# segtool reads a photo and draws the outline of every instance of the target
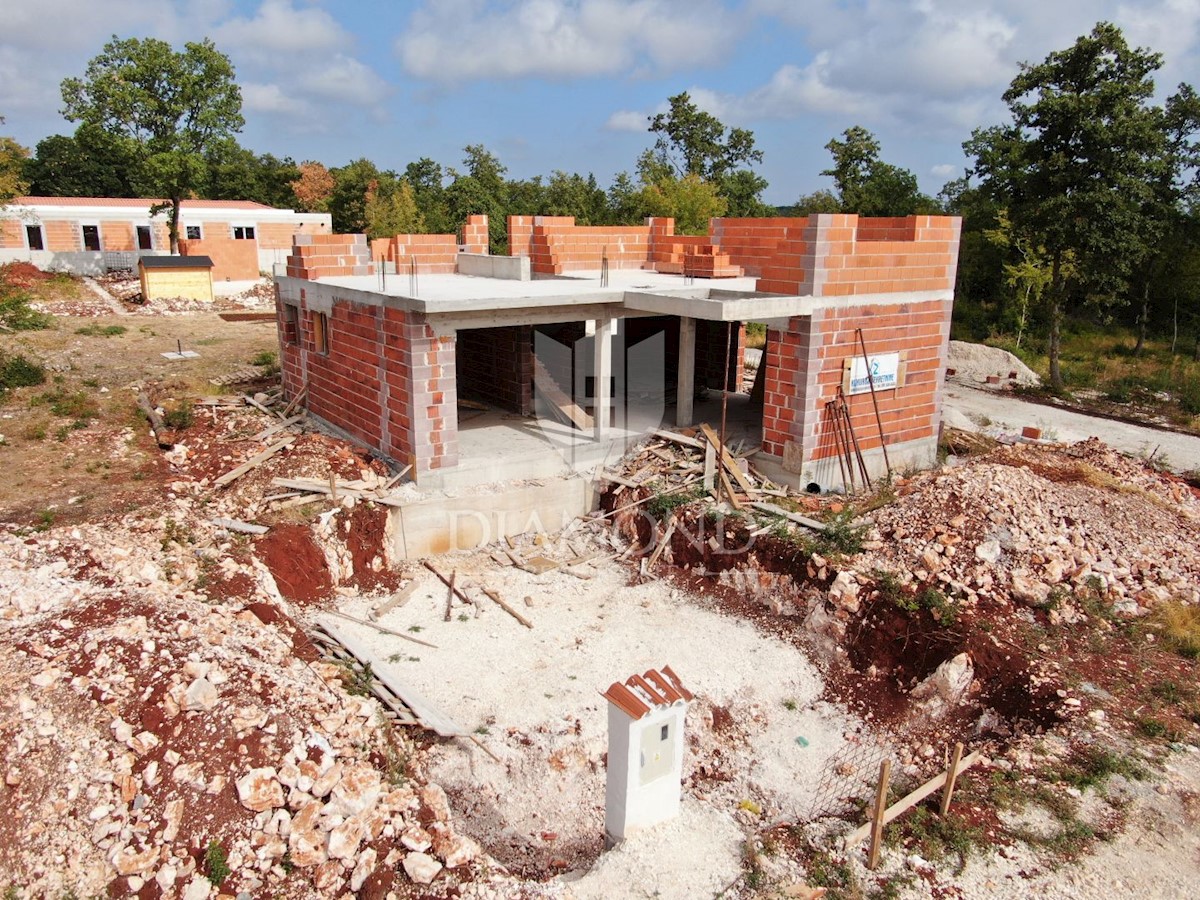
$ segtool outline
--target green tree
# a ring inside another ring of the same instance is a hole
[[[768,182],[749,168],[763,161],[763,153],[756,148],[753,131],[741,128],[728,128],[713,115],[698,108],[686,91],[668,99],[669,110],[649,117],[649,131],[656,135],[656,143],[650,153],[657,172],[651,177],[646,176],[647,163],[644,158],[639,164],[645,185],[657,184],[668,174],[678,180],[693,176],[716,185],[730,215],[747,216],[765,215],[774,212],[759,199]]]
[[[607,192],[607,219],[606,224],[625,225],[641,224],[647,214],[644,204],[641,190],[629,173],[621,172],[614,177],[614,181]]]
[[[910,171],[883,161],[880,157],[880,144],[871,132],[860,126],[854,126],[843,131],[843,140],[833,139],[826,145],[834,160],[833,167],[820,173],[834,179],[841,211],[866,216],[902,216],[936,211],[937,205],[932,199],[920,192],[916,176]]]
[[[31,193],[37,196],[136,198],[135,176],[138,160],[136,149],[129,139],[111,133],[98,126],[82,125],[71,135],[55,135],[45,138],[36,145],[34,156],[27,163],[25,169]]]
[[[726,215],[727,201],[719,194],[716,185],[693,174],[680,178],[664,178],[653,184],[646,185],[642,191],[642,203],[647,215],[659,217],[671,217],[675,218],[676,232],[682,234],[702,235],[708,233],[710,219]]]
[[[330,170],[334,184],[327,201],[327,209],[332,217],[333,231],[337,233],[365,233],[367,229],[366,205],[369,190],[380,181],[382,174],[372,161],[361,157],[341,167]]]
[[[83,78],[67,78],[62,82],[63,114],[69,121],[80,121],[134,141],[140,154],[139,178],[148,191],[166,199],[151,208],[151,215],[167,210],[171,253],[178,252],[180,202],[204,185],[207,172],[205,152],[243,127],[241,96],[230,60],[209,41],[187,43],[179,53],[159,39],[120,39],[115,36],[88,65]]]
[[[489,240],[491,253],[502,254],[507,250],[507,215],[510,209],[516,209],[509,203],[510,189],[504,177],[507,171],[498,158],[481,145],[468,145],[464,150],[464,171],[450,169],[452,183],[445,189],[448,215],[454,229],[461,227],[470,214],[486,214],[489,218]]]
[[[25,195],[28,190],[28,183],[23,176],[23,170],[29,154],[29,150],[9,137],[0,137],[0,206],[17,197]],[[0,116],[0,124],[4,121]]]
[[[815,214],[842,212],[842,205],[839,198],[832,192],[826,189],[821,189],[802,196],[798,199],[792,211],[795,216],[807,216]]]
[[[206,155],[207,183],[200,195],[207,199],[249,200],[278,208],[291,208],[296,198],[290,184],[300,176],[299,168],[291,158],[280,159],[271,154],[260,155],[240,146],[232,137],[215,144]]]
[[[417,205],[421,211],[426,229],[431,233],[453,233],[458,226],[450,221],[445,189],[445,174],[441,165],[425,156],[407,165],[403,177],[411,185]]]
[[[396,178],[388,173],[368,186],[364,213],[366,234],[372,239],[389,237],[399,234],[421,233],[424,229],[424,222],[416,202],[412,186],[405,180]]]
[[[984,189],[1007,209],[1015,232],[1032,245],[1044,249],[1051,269],[1050,282],[1043,295],[1049,321],[1048,354],[1052,389],[1063,390],[1060,356],[1063,312],[1072,299],[1111,302],[1127,287],[1130,275],[1147,255],[1155,226],[1151,210],[1152,181],[1163,149],[1162,112],[1148,103],[1155,87],[1151,75],[1161,64],[1161,56],[1148,50],[1130,49],[1118,27],[1102,22],[1066,50],[1052,52],[1038,65],[1025,64],[1003,96],[1013,118],[1010,124],[977,130],[964,146]]]

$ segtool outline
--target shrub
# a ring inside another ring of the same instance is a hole
[[[9,266],[0,266],[0,328],[14,331],[27,330],[39,330],[51,327],[52,317],[33,309],[29,304],[34,297],[23,287],[9,279]]]
[[[19,387],[39,385],[45,382],[46,378],[44,367],[20,354],[8,354],[0,349],[0,399],[8,390]]]
[[[214,840],[209,843],[206,850],[204,859],[206,876],[212,885],[219,888],[232,872],[227,863],[227,854],[224,848]]]
[[[184,400],[174,407],[165,411],[163,417],[164,424],[168,427],[177,431],[189,428],[194,423],[194,416],[192,404],[189,400]]]

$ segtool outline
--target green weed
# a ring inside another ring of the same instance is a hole
[[[204,857],[205,869],[205,875],[212,885],[219,888],[232,872],[227,863],[227,852],[219,843],[214,840],[208,844]]]
[[[105,337],[119,336],[126,333],[127,329],[123,326],[119,325],[113,325],[103,326],[95,323],[76,329],[75,334],[84,336]]]

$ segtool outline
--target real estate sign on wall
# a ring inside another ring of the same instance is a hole
[[[849,395],[871,392],[873,383],[874,391],[891,390],[902,386],[903,378],[900,352],[895,352],[864,357],[853,357],[847,361],[848,376],[845,392]]]

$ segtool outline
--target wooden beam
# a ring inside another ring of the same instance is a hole
[[[485,594],[526,628],[533,629],[533,623],[500,597],[498,593],[486,586],[481,586],[481,590]]]
[[[826,527],[825,523],[789,511],[770,503],[759,501],[751,501],[751,505],[758,510],[782,517],[795,523],[819,532],[825,531]]]
[[[439,649],[437,645],[380,625],[374,622],[367,621],[336,610],[326,610],[326,614],[331,614],[355,623],[368,626],[384,634],[401,638],[414,643],[434,649]]]
[[[944,817],[948,811],[957,778],[963,747],[962,742],[957,742],[952,753],[951,762],[947,772],[947,776],[940,807],[940,815]]]
[[[721,461],[724,466],[746,494],[751,495],[755,492],[754,486],[750,483],[735,460],[721,444],[720,438],[707,423],[703,423],[699,426],[701,431],[714,447],[719,448]]]
[[[138,394],[137,401],[138,406],[147,419],[159,448],[163,450],[171,450],[174,446],[173,442],[165,441],[161,436],[166,430],[165,423],[149,399],[148,395],[143,391]]]
[[[217,487],[224,487],[256,468],[276,453],[295,442],[296,436],[290,436],[270,446],[234,469],[219,477],[213,484]]]

